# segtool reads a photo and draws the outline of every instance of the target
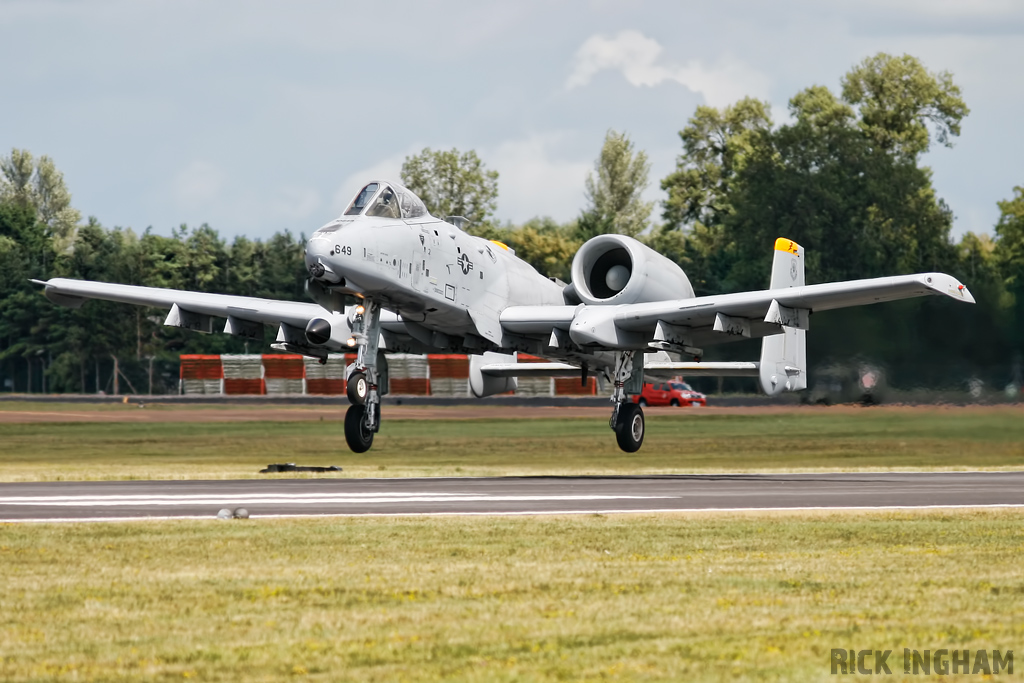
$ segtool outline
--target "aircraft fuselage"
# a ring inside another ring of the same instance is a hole
[[[504,245],[468,234],[451,224],[428,215],[421,218],[403,219],[364,216],[342,217],[320,228],[307,240],[305,262],[311,274],[332,289],[362,298],[372,298],[407,321],[449,335],[477,335],[496,343],[487,330],[489,319],[494,330],[500,330],[497,320],[501,310],[510,305],[563,305],[562,286],[548,279],[517,257]]]

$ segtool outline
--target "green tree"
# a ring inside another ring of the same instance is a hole
[[[656,231],[661,248],[667,247],[666,240],[671,241],[677,260],[685,268],[697,294],[711,294],[735,289],[729,281],[729,273],[735,260],[729,250],[724,233],[724,220],[733,213],[733,188],[753,152],[769,144],[772,126],[769,103],[750,98],[745,98],[721,110],[707,106],[699,106],[679,135],[683,145],[683,154],[678,157],[676,170],[661,181],[661,187],[668,195],[663,207],[664,225]],[[669,236],[670,231],[683,231],[683,239]]]
[[[795,122],[763,135],[748,155],[730,194],[730,213],[722,218],[722,240],[718,247],[730,253],[732,264],[723,281],[731,290],[765,286],[770,261],[759,257],[780,235],[794,239],[809,249],[808,273],[810,280],[827,281],[941,269],[953,263],[954,253],[948,236],[953,222],[950,210],[935,194],[931,184],[931,172],[910,159],[879,150],[847,104],[836,99],[827,89],[819,86],[801,92],[791,100],[790,110]]]
[[[46,302],[39,297],[35,286],[28,282],[29,278],[38,277],[46,263],[52,263],[53,257],[50,240],[46,237],[44,225],[37,221],[34,207],[29,203],[0,200],[0,371],[0,375],[13,380],[16,389],[25,390],[31,382],[28,378],[30,374],[36,376],[33,365],[45,351],[45,333],[39,322]]]
[[[461,152],[455,148],[446,151],[425,148],[420,154],[406,158],[401,169],[401,181],[423,200],[431,214],[443,218],[450,216],[464,216],[469,222],[468,231],[475,233],[485,231],[491,226],[491,219],[497,207],[498,185],[498,171],[487,170],[475,151]]]
[[[41,156],[37,163],[27,150],[12,149],[11,154],[0,158],[0,201],[11,202],[23,206],[32,206],[39,221],[47,226],[49,235],[55,242],[56,252],[66,251],[74,241],[76,227],[81,218],[81,213],[71,207],[71,196],[64,182],[63,175],[48,156]]]
[[[724,216],[730,212],[730,189],[738,172],[742,170],[746,157],[772,126],[769,103],[750,98],[746,98],[721,110],[707,106],[699,106],[687,125],[679,134],[683,144],[683,153],[677,160],[677,170],[662,180],[661,187],[669,194],[664,206],[663,218],[667,226],[676,230],[699,224],[712,227],[720,225]]]
[[[1024,287],[1024,187],[1017,186],[1013,190],[1014,195],[1011,199],[998,202],[1000,217],[995,227],[995,232],[998,239],[994,249],[1008,286],[1013,287]]]
[[[931,171],[918,161],[934,139],[949,146],[968,111],[949,73],[931,74],[915,58],[879,54],[854,67],[843,79],[841,97],[819,84],[797,93],[789,103],[792,121],[777,127],[771,125],[766,104],[748,99],[721,110],[701,106],[681,134],[683,149],[675,172],[661,183],[669,195],[664,208],[665,227],[655,235],[686,270],[699,294],[763,288],[768,282],[771,245],[778,236],[790,237],[808,249],[807,281],[828,281],[937,270],[960,274],[972,264],[979,274],[990,273],[995,253],[981,241],[971,240],[960,250],[951,242],[952,213],[933,189]],[[936,302],[906,302],[879,308],[815,316],[814,332],[809,339],[811,357],[822,362],[866,355],[890,366],[890,379],[900,384],[949,381],[942,373],[955,368],[951,358],[974,359],[960,364],[991,364],[993,356],[973,350],[968,329],[987,329],[996,340],[998,324],[982,321],[993,312],[977,306],[951,312],[934,308]],[[949,325],[957,319],[956,333],[936,328]],[[727,356],[740,348],[721,351]],[[668,240],[678,230],[682,237]]]
[[[915,58],[878,54],[855,67],[844,77],[842,99],[823,86],[813,86],[795,95],[789,103],[793,122],[773,129],[765,103],[747,99],[721,111],[702,106],[681,133],[684,149],[675,172],[661,183],[669,194],[664,213],[667,227],[685,231],[684,254],[694,266],[694,285],[699,291],[734,290],[765,286],[770,261],[762,256],[778,235],[794,239],[809,249],[808,277],[813,282],[946,268],[957,260],[949,235],[953,219],[949,208],[933,193],[930,170],[919,165],[918,156],[929,148],[932,133],[945,145],[960,132],[960,120],[968,112],[949,73],[931,74]]]
[[[951,147],[953,137],[959,136],[961,120],[970,112],[961,96],[960,88],[954,84],[950,72],[931,73],[917,59],[909,55],[895,57],[882,52],[866,59],[842,79],[842,96],[846,102],[858,108],[862,128],[878,149],[890,153],[915,158],[929,149],[931,141],[930,128],[940,143]]]
[[[487,236],[507,244],[516,251],[516,256],[527,262],[544,275],[568,282],[570,278],[570,269],[572,260],[581,243],[575,223],[559,224],[549,217],[531,219],[518,228],[508,227]]]
[[[998,202],[1000,217],[995,227],[995,232],[997,237],[993,251],[1007,293],[1006,306],[1011,329],[1010,336],[1014,347],[1019,355],[1024,349],[1024,187],[1017,186],[1013,190],[1013,198]]]
[[[579,221],[580,236],[584,239],[603,233],[616,233],[635,237],[646,229],[654,203],[642,201],[641,195],[647,187],[650,164],[644,150],[634,152],[634,146],[626,134],[610,130],[606,134],[600,154],[594,166],[594,173],[588,173],[585,183],[585,192],[588,204]]]

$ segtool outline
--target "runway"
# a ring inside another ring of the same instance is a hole
[[[408,515],[519,515],[734,510],[854,509],[1024,506],[1024,472],[1001,472],[665,475],[661,476],[372,479],[284,479],[216,481],[143,481],[0,483],[0,522],[97,521],[185,518],[214,518],[220,509],[246,509],[252,518],[307,516]]]

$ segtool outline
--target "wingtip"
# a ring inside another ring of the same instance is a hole
[[[923,275],[923,281],[926,286],[936,292],[957,300],[972,304],[976,303],[975,299],[967,287],[954,277],[943,273],[929,273]]]
[[[952,298],[960,300],[968,303],[975,304],[976,302],[973,296],[967,287],[955,278],[950,277],[951,282],[947,289],[947,294]]]

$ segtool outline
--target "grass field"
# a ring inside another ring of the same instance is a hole
[[[0,525],[0,681],[270,680],[369,681],[830,680],[831,648],[892,650],[890,680],[902,680],[902,649],[1017,650],[1024,639],[1024,510],[979,511],[718,513],[604,516],[385,518]],[[250,477],[271,461],[344,466],[343,476],[477,475],[888,469],[1004,469],[1024,467],[1024,411],[1017,409],[885,409],[662,413],[649,417],[647,441],[639,455],[619,453],[605,419],[389,420],[368,454],[348,453],[339,421],[180,421],[170,409],[161,421],[0,422],[0,477],[2,481]],[[105,417],[137,414],[138,408],[46,406],[55,412],[94,410]],[[940,680],[980,680],[980,676],[946,676]]]
[[[929,469],[1000,469],[1024,467],[1024,409],[1006,408],[878,408],[855,410],[813,409],[735,414],[683,411],[650,416],[644,448],[631,456],[618,451],[606,419],[518,419],[514,417],[480,420],[386,420],[370,452],[357,456],[346,448],[339,418],[321,421],[241,422],[161,422],[147,423],[109,422],[0,423],[0,481],[117,479],[220,478],[260,477],[257,470],[273,462],[342,466],[342,476],[408,476],[661,473],[672,472]],[[119,410],[116,406],[98,406],[101,411]]]
[[[1024,639],[1024,580],[1019,563],[1024,544],[1024,513],[1012,510],[975,512],[707,514],[508,518],[382,518],[0,526],[0,681],[143,680],[265,681],[269,680],[372,681],[427,680],[492,681],[569,680],[828,680],[830,648],[893,650],[891,680],[902,680],[902,649],[1018,649]]]

